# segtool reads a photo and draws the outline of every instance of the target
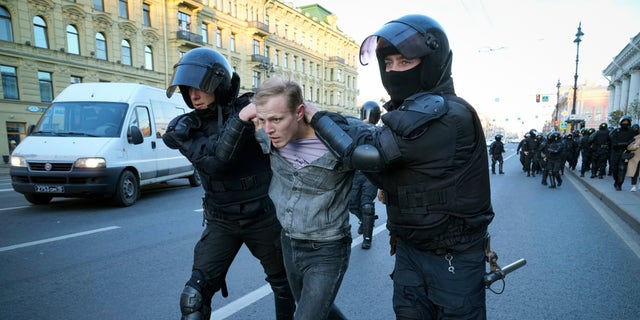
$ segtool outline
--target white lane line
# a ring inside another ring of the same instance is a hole
[[[12,188],[8,188],[10,189],[0,189],[0,192],[5,192],[14,191],[14,189]]]
[[[49,238],[41,240],[23,243],[5,247],[0,247],[0,252],[8,251],[21,248],[52,242],[71,238],[76,237],[87,235],[95,233],[107,231],[120,228],[119,226],[112,226],[108,227],[80,232],[66,235],[57,237]]]
[[[259,288],[212,312],[211,315],[211,319],[225,319],[230,316],[259,300],[272,293],[271,287],[267,284]],[[384,223],[374,229],[373,232],[374,236],[384,230],[386,230],[386,223]],[[359,236],[353,240],[351,247],[353,248],[362,242],[362,236]]]
[[[4,208],[0,208],[0,211],[6,211],[18,209],[27,208],[31,206],[20,206],[18,207],[14,207]]]

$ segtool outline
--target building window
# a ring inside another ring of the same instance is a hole
[[[97,33],[96,34],[96,58],[99,59],[103,60],[107,60],[107,49],[106,40],[103,34],[99,32]]]
[[[293,62],[291,63],[293,63],[292,67],[294,71],[297,71],[298,57],[296,56],[293,57]]]
[[[205,23],[201,23],[201,29],[203,41],[204,43],[208,43],[208,25]]]
[[[306,59],[303,58],[301,61],[301,73],[305,73],[306,65]]]
[[[256,55],[260,55],[260,44],[259,40],[253,39],[253,54]]]
[[[128,5],[127,0],[119,0],[119,15],[121,18],[128,19]]]
[[[80,53],[79,48],[79,35],[77,30],[75,26],[71,25],[67,25],[67,52],[73,54],[78,54]]]
[[[17,100],[19,99],[18,90],[18,86],[16,68],[11,66],[0,65],[0,71],[2,80],[2,84],[4,99],[12,99]]]
[[[53,100],[53,96],[52,77],[50,72],[38,71],[38,75],[40,92],[41,102],[50,102]]]
[[[221,46],[222,48],[222,30],[218,28],[216,30],[216,46],[220,48]]]
[[[261,80],[260,82],[261,74],[261,73],[257,71],[253,71],[252,82],[252,86],[254,90],[258,88],[260,86]]]
[[[13,40],[12,29],[11,18],[10,14],[4,7],[0,7],[0,40],[2,40],[12,42]]]
[[[131,48],[128,40],[122,40],[121,45],[122,60],[122,64],[131,66],[132,64],[131,52]]]
[[[71,75],[70,78],[70,84],[73,84],[82,83],[82,77]]]
[[[275,50],[274,59],[274,64],[276,65],[280,65],[280,52],[279,50]]]
[[[288,68],[289,67],[288,60],[288,53],[283,53],[283,64],[285,68]]]
[[[104,11],[104,5],[103,0],[93,0],[93,8],[97,10]]]
[[[236,35],[232,33],[230,36],[230,48],[229,48],[231,52],[235,52],[236,50],[235,41],[235,37]]]
[[[153,54],[152,50],[150,46],[145,46],[145,63],[144,68],[148,70],[153,70]]]
[[[191,21],[191,16],[183,12],[179,11],[178,14],[178,18],[179,30],[186,31],[190,31]]]
[[[35,16],[33,19],[34,36],[35,40],[35,46],[41,48],[48,48],[47,28],[46,23],[40,16]]]
[[[144,3],[142,4],[143,20],[143,24],[146,26],[151,26],[150,19],[151,14],[150,13],[150,6],[148,3]]]

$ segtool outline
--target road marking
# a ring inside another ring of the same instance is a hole
[[[95,233],[107,231],[120,228],[119,226],[112,226],[108,227],[80,232],[66,235],[57,237],[49,238],[41,240],[23,243],[5,247],[0,247],[0,252],[8,251],[21,248],[52,242],[71,238],[76,237],[87,235]]]
[[[640,244],[633,240],[631,236],[626,232],[625,232],[620,223],[613,219],[611,211],[605,204],[592,193],[586,191],[586,188],[580,183],[579,185],[572,175],[569,180],[571,181],[574,186],[583,196],[609,226],[634,253],[640,259]]]
[[[5,192],[14,191],[14,189],[12,188],[8,189],[0,189],[0,192]]]
[[[18,209],[27,208],[31,206],[19,206],[21,207],[16,207],[4,208],[0,208],[0,211],[5,211]]]
[[[245,295],[222,307],[212,312],[210,317],[213,319],[225,319],[266,296],[272,292],[270,285],[267,284]],[[374,236],[384,230],[386,230],[386,223],[384,223],[372,230]],[[351,247],[353,248],[361,243],[363,239],[362,236],[359,236],[353,240]]]

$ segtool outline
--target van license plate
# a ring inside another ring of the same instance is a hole
[[[35,191],[39,193],[64,193],[64,186],[53,186],[39,185],[35,185]]]

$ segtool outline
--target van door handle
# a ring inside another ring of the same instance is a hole
[[[156,142],[154,141],[152,141],[151,144],[152,149],[155,149],[156,147]]]

